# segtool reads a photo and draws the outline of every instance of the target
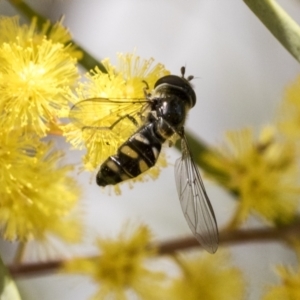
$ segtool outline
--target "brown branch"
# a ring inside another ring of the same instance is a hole
[[[245,230],[238,230],[227,232],[220,232],[220,245],[246,243],[260,242],[285,241],[296,237],[300,237],[300,222],[297,222],[288,226],[279,228],[269,228]],[[10,273],[15,277],[22,276],[46,274],[58,271],[66,261],[61,260],[47,262],[31,263],[16,265],[9,266]],[[151,247],[155,247],[160,255],[172,254],[177,251],[195,247],[200,247],[200,245],[194,237],[188,237],[186,238],[175,239],[165,242],[155,243],[149,246]]]
[[[278,228],[267,228],[259,229],[243,230],[225,231],[220,233],[219,242],[220,245],[225,245],[229,244],[231,245],[243,243],[267,242],[278,241],[286,241],[294,237],[300,237],[300,223],[297,222],[289,226]],[[162,255],[167,254],[171,254],[177,251],[181,250],[185,250],[189,248],[196,247],[202,247],[194,237],[186,237],[188,238],[177,239],[157,244],[158,248],[158,253]]]

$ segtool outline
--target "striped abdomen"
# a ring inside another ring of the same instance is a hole
[[[150,168],[154,166],[161,150],[162,144],[166,139],[157,134],[155,128],[155,122],[146,124],[142,127],[134,134],[122,145],[119,148],[116,155],[110,156],[101,166],[96,179],[98,185],[103,186],[115,184],[128,179],[136,177]]]

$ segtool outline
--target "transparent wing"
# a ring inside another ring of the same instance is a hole
[[[199,171],[192,158],[185,135],[181,141],[182,157],[177,160],[175,164],[175,172],[176,184],[182,209],[187,222],[194,235],[202,246],[210,253],[215,253],[218,247],[218,230],[215,216],[200,175]]]
[[[148,99],[119,99],[97,98],[93,98],[78,102],[70,109],[69,117],[73,124],[82,129],[88,128],[103,129],[101,128],[109,129],[113,129],[114,126],[119,125],[123,122],[127,123],[129,122],[137,126],[141,121],[150,107],[150,103]]]

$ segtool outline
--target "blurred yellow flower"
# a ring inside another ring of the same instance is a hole
[[[1,180],[0,191],[0,230],[4,239],[25,241],[33,238],[43,240],[48,233],[52,233],[69,242],[77,242],[81,237],[81,225],[78,219],[72,216],[81,193],[74,179],[67,174],[72,170],[72,166],[58,166],[63,153],[51,151],[51,144],[46,144],[33,137],[20,137],[12,131],[8,136],[0,132],[0,176]]]
[[[286,90],[285,96],[279,110],[278,115],[278,126],[281,131],[284,135],[284,136],[295,140],[295,141],[299,141],[300,135],[300,75],[295,80]]]
[[[221,183],[230,190],[238,195],[238,207],[229,227],[235,227],[241,224],[252,213],[257,214],[269,222],[277,224],[282,224],[291,222],[295,217],[299,201],[300,188],[299,181],[299,170],[296,161],[296,152],[295,145],[281,140],[277,142],[273,128],[267,127],[263,129],[259,139],[255,141],[252,129],[245,129],[238,131],[232,131],[227,133],[226,145],[219,150],[218,156],[207,156],[206,159],[219,170],[228,175]]]
[[[280,285],[268,286],[266,294],[262,298],[262,300],[296,300],[300,299],[300,270],[299,265],[297,268],[285,267],[281,266],[277,268],[277,272],[280,277],[281,281]]]
[[[98,238],[97,243],[100,254],[92,258],[79,258],[71,260],[65,264],[63,271],[69,273],[77,273],[84,274],[91,277],[95,283],[99,285],[98,292],[90,299],[127,299],[127,292],[133,293],[144,299],[158,299],[159,295],[163,292],[162,287],[165,277],[164,273],[150,270],[146,265],[147,260],[155,255],[155,250],[148,247],[150,242],[151,236],[150,231],[146,225],[141,225],[133,231],[126,226],[115,240],[107,238]]]
[[[241,272],[238,268],[234,267],[230,264],[230,256],[219,251],[217,254],[211,255],[206,253],[204,254],[188,257],[178,257],[177,261],[182,273],[180,277],[173,280],[171,285],[167,290],[164,299],[177,300],[187,299],[190,300],[197,300],[201,299],[210,300],[235,300],[244,299],[245,287],[245,282]]]
[[[0,18],[0,25],[1,30],[0,39],[0,79],[0,88],[1,92],[0,99],[0,109],[2,116],[0,120],[0,128],[7,131],[18,130],[24,133],[30,132],[34,132],[39,136],[45,136],[49,130],[49,123],[58,123],[57,118],[66,116],[69,110],[68,101],[70,90],[78,77],[78,71],[76,65],[76,59],[71,56],[67,46],[64,46],[63,42],[56,42],[53,34],[52,39],[48,39],[44,36],[36,33],[35,21],[29,27],[25,25],[19,26],[17,18]],[[61,33],[56,35],[61,36]]]
[[[86,80],[78,85],[73,101],[74,104],[81,100],[97,98],[106,98],[113,99],[116,103],[108,105],[104,102],[89,103],[89,105],[82,107],[80,124],[76,124],[72,123],[62,127],[64,134],[69,142],[76,148],[81,149],[86,146],[87,151],[83,159],[85,169],[90,170],[94,170],[109,156],[115,154],[120,145],[126,141],[137,129],[143,123],[138,117],[134,122],[129,118],[123,118],[121,123],[114,125],[113,129],[102,128],[117,121],[120,114],[128,113],[137,108],[133,103],[137,104],[140,101],[144,101],[144,89],[146,86],[145,81],[149,86],[150,90],[153,89],[155,82],[163,76],[169,74],[162,64],[157,64],[153,66],[154,59],[144,60],[134,54],[118,54],[118,62],[116,67],[110,64],[108,58],[102,62],[108,73],[103,73],[97,68],[86,74]],[[165,166],[167,162],[160,157],[161,162],[148,173],[152,177],[156,177],[156,173],[159,173],[159,166]],[[132,99],[127,105],[121,107],[121,112],[118,105],[125,99]],[[81,129],[84,124],[94,124],[91,128],[88,127]],[[105,119],[100,121],[98,116],[102,116],[105,115]],[[139,176],[137,180],[143,180],[146,176]],[[111,111],[116,109],[117,113]],[[140,107],[145,103],[141,102]]]

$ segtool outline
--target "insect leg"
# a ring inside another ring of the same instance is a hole
[[[105,130],[111,130],[122,120],[126,118],[128,118],[135,126],[139,126],[139,125],[136,119],[133,117],[127,114],[123,116],[120,116],[118,120],[115,121],[112,125],[108,126],[86,126],[82,127],[82,130],[89,129],[100,130],[98,129]]]
[[[151,97],[151,93],[149,93],[149,88],[150,90],[148,83],[144,80],[141,81],[145,84],[145,87],[143,89],[144,95],[146,99],[149,99]]]
[[[130,115],[127,114],[123,116],[119,116],[121,117],[113,123],[109,128],[109,129],[113,129],[120,121],[126,118],[127,118],[136,126],[138,126],[139,125],[135,118]]]

